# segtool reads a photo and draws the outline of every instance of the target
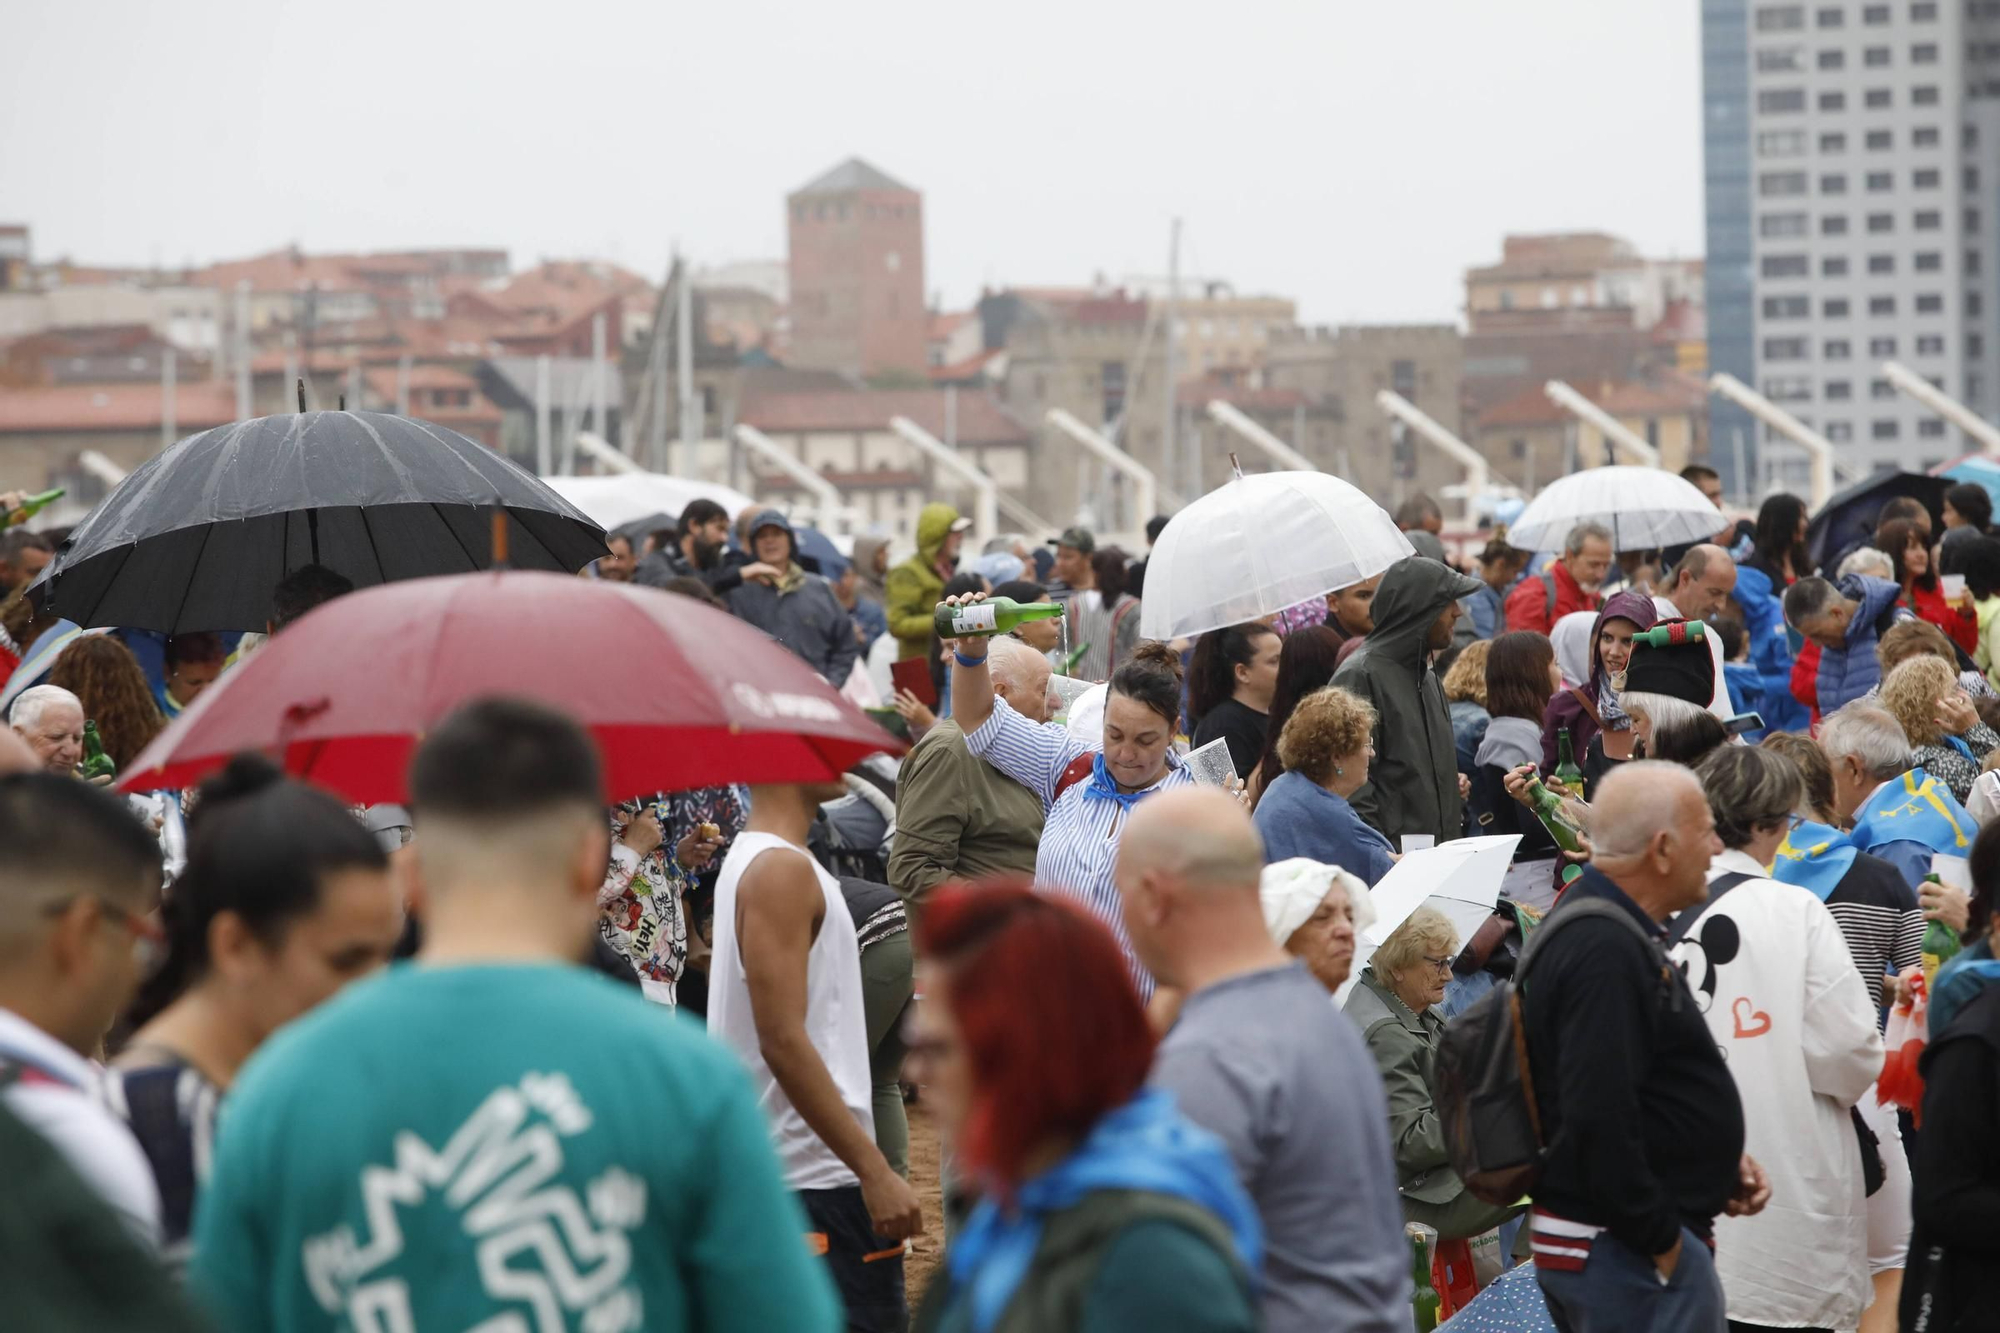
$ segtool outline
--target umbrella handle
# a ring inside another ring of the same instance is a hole
[[[507,514],[505,508],[499,508],[494,514],[492,520],[492,553],[491,568],[497,570],[505,568],[508,556],[508,537]]]
[[[306,410],[306,392],[303,377],[299,377],[296,381],[296,387],[297,399],[300,413],[303,414]]]

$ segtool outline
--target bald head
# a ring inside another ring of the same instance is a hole
[[[1120,843],[1120,867],[1129,860],[1137,871],[1156,871],[1191,885],[1216,888],[1238,888],[1257,893],[1263,866],[1262,840],[1239,801],[1219,788],[1195,785],[1174,788],[1136,806]]]
[[[1737,568],[1726,550],[1714,544],[1699,544],[1690,548],[1677,566],[1669,582],[1671,599],[1676,609],[1688,620],[1710,620],[1718,616],[1735,589]]]
[[[1593,865],[1607,875],[1658,921],[1704,898],[1710,859],[1721,850],[1706,795],[1694,773],[1681,765],[1657,761],[1634,761],[1618,767],[1600,782],[1587,819]]]
[[[1046,722],[1048,715],[1048,686],[1052,667],[1045,656],[1021,640],[1000,635],[989,642],[988,668],[996,697],[1006,700],[1016,712],[1036,723]]]

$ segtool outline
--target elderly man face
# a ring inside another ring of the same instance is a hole
[[[1612,563],[1613,554],[1611,543],[1603,537],[1591,535],[1584,538],[1578,551],[1563,557],[1563,562],[1580,587],[1588,591],[1595,591],[1604,581]]]
[[[1698,547],[1704,558],[1698,575],[1690,567],[1695,561],[1684,558],[1671,594],[1674,605],[1686,620],[1709,620],[1717,616],[1734,590],[1737,578],[1736,567],[1726,552],[1715,546]]]
[[[35,753],[45,770],[65,775],[73,774],[83,755],[83,732],[85,720],[81,709],[74,704],[62,701],[45,703],[31,723],[15,723],[15,729]]]

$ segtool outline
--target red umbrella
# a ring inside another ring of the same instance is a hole
[[[462,703],[488,695],[523,698],[558,708],[590,729],[604,755],[608,800],[718,784],[833,780],[868,754],[904,748],[797,658],[759,631],[718,609],[653,589],[531,571],[428,578],[391,583],[343,596],[288,627],[204,693],[128,766],[119,786],[136,791],[189,786],[242,750],[282,753],[285,770],[362,804],[403,802],[407,761],[424,734]]]

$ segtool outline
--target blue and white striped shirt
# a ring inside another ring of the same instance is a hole
[[[1058,796],[1055,789],[1068,765],[1094,749],[1056,723],[1034,725],[997,697],[990,719],[964,737],[969,750],[1040,797],[1047,813],[1036,861],[1036,888],[1074,900],[1110,929],[1131,970],[1142,999],[1151,999],[1155,981],[1133,952],[1113,874],[1126,813],[1124,804],[1088,794],[1089,780],[1073,783]],[[1166,773],[1141,796],[1195,781],[1179,755],[1169,750]]]

